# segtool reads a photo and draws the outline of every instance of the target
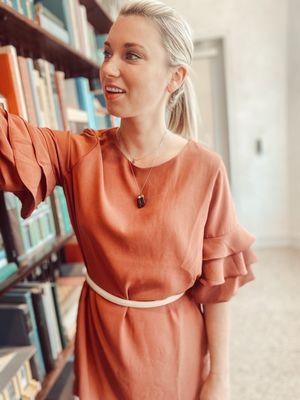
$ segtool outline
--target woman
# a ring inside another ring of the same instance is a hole
[[[105,57],[99,71],[109,113],[121,118],[121,126],[98,131],[86,129],[79,136],[67,132],[33,127],[21,118],[4,111],[0,113],[1,130],[0,143],[0,189],[14,192],[22,202],[22,217],[28,217],[35,207],[59,185],[64,188],[73,227],[82,251],[87,271],[87,279],[83,286],[78,310],[75,352],[75,372],[74,395],[83,400],[199,400],[229,400],[229,319],[228,302],[240,287],[255,278],[250,265],[258,260],[250,247],[255,238],[238,223],[224,163],[217,153],[206,148],[193,139],[196,131],[194,97],[189,71],[193,53],[193,43],[188,25],[173,9],[157,1],[142,1],[125,4],[110,30],[104,52]]]

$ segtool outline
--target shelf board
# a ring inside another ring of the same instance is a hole
[[[64,71],[67,78],[83,76],[91,80],[98,77],[99,67],[94,61],[90,60],[80,53],[41,27],[35,22],[18,12],[10,6],[0,3],[0,42],[1,46],[10,44],[16,47],[18,54],[35,59],[42,58],[47,60],[55,65],[56,69]],[[97,22],[101,26],[101,19]]]
[[[80,3],[86,7],[88,20],[99,34],[103,34],[107,33],[110,29],[113,22],[100,6],[97,0],[80,0]]]
[[[63,247],[65,243],[69,241],[74,235],[73,231],[72,233],[67,235],[61,236],[56,236],[54,240],[47,244],[43,246],[43,250],[36,253],[30,256],[29,260],[25,262],[18,265],[18,270],[4,281],[0,283],[0,296],[3,294],[15,285],[21,280],[27,277],[35,268],[41,264],[41,262],[49,258],[52,253],[57,252]]]
[[[63,369],[70,356],[74,351],[75,339],[75,335],[73,338],[67,346],[60,354],[56,362],[56,364],[53,370],[48,373],[44,380],[42,384],[42,388],[35,398],[37,400],[42,400],[46,399],[47,396]]]

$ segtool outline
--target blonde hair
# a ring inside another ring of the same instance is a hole
[[[176,66],[184,64],[188,70],[182,85],[172,93],[168,100],[167,107],[167,125],[168,129],[187,138],[197,138],[197,101],[193,83],[189,75],[192,70],[191,65],[194,49],[191,29],[186,21],[171,7],[157,0],[142,0],[138,1],[129,1],[121,7],[118,16],[127,16],[134,15],[143,16],[153,21],[161,32],[162,44],[166,51],[169,66]]]

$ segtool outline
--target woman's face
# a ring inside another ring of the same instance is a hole
[[[166,103],[170,93],[166,90],[172,75],[171,71],[167,65],[166,54],[164,49],[160,42],[160,36],[158,31],[151,21],[141,16],[120,16],[114,23],[109,32],[106,42],[110,43],[104,45],[104,60],[100,68],[99,74],[106,100],[106,108],[110,114],[123,118],[152,113],[165,108]],[[106,86],[114,85],[126,91],[120,95],[116,95],[110,96],[106,90]],[[144,46],[142,48],[137,45]]]

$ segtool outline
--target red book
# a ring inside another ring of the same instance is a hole
[[[0,78],[0,91],[2,95],[6,97],[8,106],[8,111],[12,113],[20,116],[27,120],[28,120],[22,85],[18,65],[16,49],[11,45],[7,45],[9,46],[0,47],[0,67],[1,71]]]

